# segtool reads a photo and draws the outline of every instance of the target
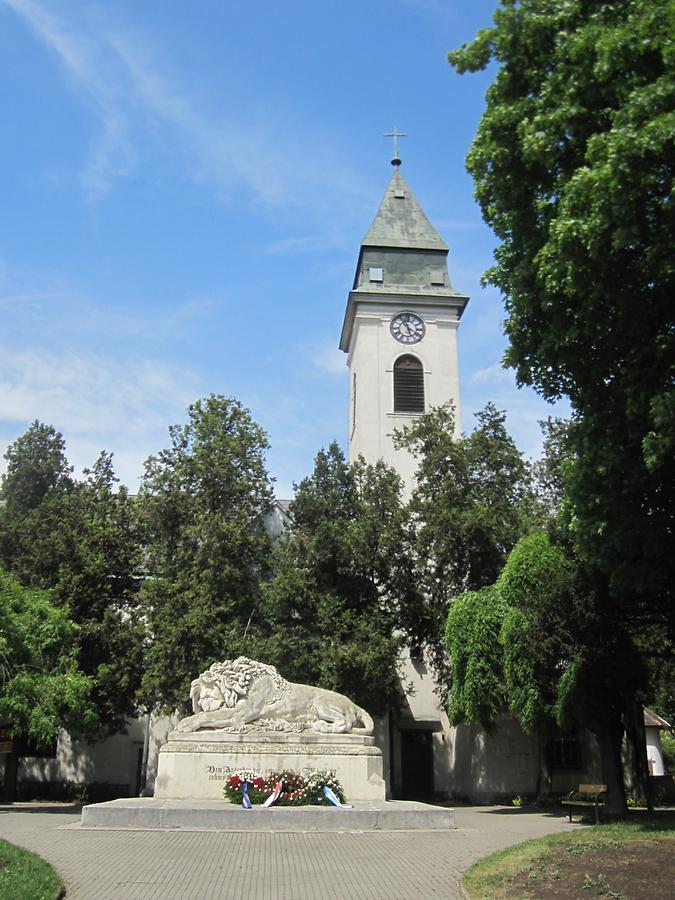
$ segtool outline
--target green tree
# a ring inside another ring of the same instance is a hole
[[[541,523],[550,529],[560,528],[569,529],[569,516],[567,486],[574,462],[571,437],[572,423],[568,420],[550,417],[539,422],[543,435],[542,455],[532,465],[532,478],[541,514]]]
[[[94,676],[94,696],[107,732],[113,732],[124,727],[125,720],[139,711],[140,687],[144,662],[145,624],[140,616],[138,595],[142,554],[136,508],[126,488],[119,485],[113,469],[111,453],[103,452],[81,480],[76,481],[64,500],[62,510],[64,553],[53,590],[55,598],[64,604],[78,626],[78,660],[83,671]]]
[[[557,3],[552,0],[504,0],[491,27],[480,32],[474,42],[449,55],[458,72],[482,70],[493,58],[499,65],[468,160],[483,214],[501,241],[486,279],[501,289],[507,301],[508,364],[515,368],[519,383],[531,384],[547,398],[569,395],[575,415],[571,437],[576,460],[568,482],[574,552],[594,587],[589,596],[598,621],[610,623],[626,642],[623,667],[617,672],[610,657],[598,656],[608,667],[597,671],[599,685],[614,677],[629,719],[643,680],[641,661],[656,648],[671,657],[675,632],[673,529],[675,364],[672,298],[675,289],[673,183],[675,163],[675,57],[672,40],[675,4],[630,0]],[[614,719],[608,727],[618,742],[621,733]]]
[[[268,637],[260,655],[276,665],[286,677],[345,693],[375,715],[398,706],[400,698],[398,667],[403,637],[394,629],[401,628],[410,612],[408,605],[412,589],[403,549],[408,537],[406,520],[400,497],[401,483],[398,474],[381,462],[372,467],[361,460],[349,467],[337,442],[317,455],[313,473],[299,484],[290,511],[293,529],[276,547],[274,575],[264,587],[260,617]]]
[[[637,661],[631,638],[612,621],[611,607],[593,593],[603,588],[594,584],[582,566],[541,532],[524,537],[511,553],[494,587],[461,595],[451,606],[446,629],[447,648],[452,662],[450,716],[453,722],[478,721],[489,730],[502,712],[512,712],[526,731],[538,734],[541,740],[539,793],[550,792],[550,775],[545,750],[546,742],[559,730],[566,732],[587,728],[596,736],[602,757],[603,777],[610,789],[610,804],[616,813],[625,809],[620,744],[626,707],[626,692],[632,690]]]
[[[421,636],[443,692],[448,680],[447,660],[444,644],[445,624],[452,599],[468,590],[475,591],[494,583],[513,545],[540,520],[540,512],[533,489],[530,468],[506,430],[504,413],[489,404],[475,416],[479,422],[471,434],[459,437],[455,435],[454,414],[450,406],[436,408],[423,415],[396,437],[397,444],[410,450],[418,461],[416,488],[410,503],[411,514],[416,525],[413,546],[419,590],[424,602],[417,615],[424,632]]]
[[[7,471],[2,480],[0,516],[0,551],[4,565],[27,586],[50,590],[55,603],[61,605],[78,625],[76,640],[78,663],[83,672],[94,677],[93,696],[99,710],[98,723],[106,731],[117,731],[137,709],[137,696],[142,666],[143,627],[136,614],[137,577],[140,554],[133,504],[125,488],[117,488],[110,454],[103,452],[90,470],[85,470],[84,478],[76,481],[66,458],[63,436],[52,428],[36,421],[6,450]]]
[[[467,591],[453,601],[448,614],[445,633],[446,646],[451,662],[451,680],[448,712],[451,723],[478,722],[489,732],[493,729],[495,722],[506,706],[506,695],[504,689],[504,662],[500,636],[506,611],[502,598],[494,587],[485,587],[478,591]]]
[[[520,3],[505,2],[495,16],[494,27],[483,30],[472,44],[449,55],[458,71],[481,69],[493,58],[500,64],[468,161],[484,216],[501,240],[494,267],[485,275],[506,297],[509,346],[506,359],[521,383],[532,384],[548,398],[569,395],[575,412],[574,440],[579,460],[568,488],[574,505],[579,554],[599,567],[621,612],[636,627],[675,634],[674,559],[669,551],[673,530],[675,363],[672,299],[675,287],[675,266],[672,255],[675,220],[671,197],[675,156],[675,55],[672,48],[675,4],[633,0],[617,2],[557,3],[550,0],[526,0]]]
[[[171,446],[148,459],[138,499],[149,575],[142,590],[142,603],[150,634],[142,689],[146,703],[170,710],[187,704],[190,681],[213,661],[249,652],[254,635],[246,632],[258,602],[260,580],[267,575],[271,545],[263,521],[272,504],[272,490],[263,457],[269,445],[265,434],[238,401],[213,394],[189,406],[187,423],[170,427]]]
[[[587,728],[597,737],[602,759],[603,777],[610,789],[610,803],[618,813],[624,809],[622,764],[619,752],[627,694],[631,690],[633,673],[637,663],[632,642],[623,629],[613,621],[611,607],[603,594],[604,582],[596,583],[581,563],[562,548],[553,544],[546,534],[533,534],[523,539],[512,552],[495,586],[507,608],[501,632],[508,709],[516,715],[525,729],[540,734],[543,750],[546,742],[559,729],[566,732]],[[550,773],[545,753],[541,753],[538,792],[550,792]]]
[[[471,44],[448,55],[458,72],[482,70],[493,58],[500,66],[487,95],[487,105],[467,160],[484,216],[500,239],[495,265],[485,277],[503,291],[507,306],[508,361],[522,383],[533,384],[548,397],[568,396],[579,410],[595,397],[597,409],[610,397],[634,428],[651,423],[642,438],[654,430],[654,465],[670,454],[664,429],[672,434],[672,295],[674,283],[672,191],[675,81],[672,39],[675,11],[672,0],[657,5],[647,0],[560,2],[553,0],[504,0],[491,28],[484,29]]]
[[[14,735],[25,737],[44,745],[54,739],[61,726],[77,736],[88,732],[96,719],[96,707],[91,701],[93,679],[80,671],[77,664],[77,625],[69,618],[66,610],[53,603],[48,592],[24,588],[17,579],[0,569],[0,718],[11,722]]]
[[[0,482],[0,562],[26,585],[45,588],[52,587],[58,578],[58,572],[63,556],[64,531],[62,524],[64,502],[73,487],[72,468],[67,461],[63,437],[55,429],[36,420],[27,431],[8,447],[5,453],[7,468]]]
[[[74,736],[90,733],[98,727],[97,709],[92,699],[93,679],[82,673],[77,664],[77,627],[64,608],[54,605],[48,592],[24,588],[18,580],[0,568],[0,721],[9,722],[14,740],[25,738],[40,745],[48,744],[56,738],[59,728],[64,727]],[[14,800],[18,755],[16,749],[5,761],[5,800]]]

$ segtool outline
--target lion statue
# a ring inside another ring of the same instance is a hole
[[[176,730],[184,733],[207,729],[231,731],[246,731],[256,729],[294,731],[312,730],[316,732],[341,734],[355,732],[370,735],[373,731],[373,721],[368,713],[341,694],[325,689],[289,682],[280,676],[274,667],[241,656],[236,659],[215,663],[191,683],[190,696],[194,714],[180,721]]]

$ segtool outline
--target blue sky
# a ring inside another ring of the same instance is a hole
[[[391,141],[381,135],[396,126],[410,135],[399,143],[403,176],[449,247],[452,284],[472,298],[459,327],[463,427],[471,428],[472,414],[491,399],[508,412],[508,426],[524,453],[537,455],[541,443],[537,421],[553,411],[531,391],[516,390],[512,374],[503,370],[502,303],[494,290],[480,288],[480,275],[490,264],[494,239],[482,221],[463,162],[482,111],[489,74],[457,77],[445,54],[489,23],[497,0],[419,0],[296,0],[244,3],[224,0],[118,0],[112,3],[71,0],[0,0],[0,91],[4,139],[0,146],[0,453],[37,417],[62,431],[76,471],[92,463],[101,449],[111,450],[121,480],[135,490],[145,457],[168,444],[168,424],[183,421],[188,403],[211,392],[239,397],[270,436],[268,466],[282,498],[310,471],[315,453],[334,438],[346,445],[347,369],[337,344],[361,240],[375,214],[391,173]]]

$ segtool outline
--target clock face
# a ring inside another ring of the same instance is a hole
[[[421,341],[425,333],[425,327],[424,323],[420,317],[412,313],[406,312],[402,312],[393,317],[390,324],[390,330],[393,337],[402,344],[413,344]]]

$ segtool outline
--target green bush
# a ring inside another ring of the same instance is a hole
[[[661,742],[663,753],[664,765],[666,773],[671,775],[675,775],[675,735],[665,731],[661,731]]]

